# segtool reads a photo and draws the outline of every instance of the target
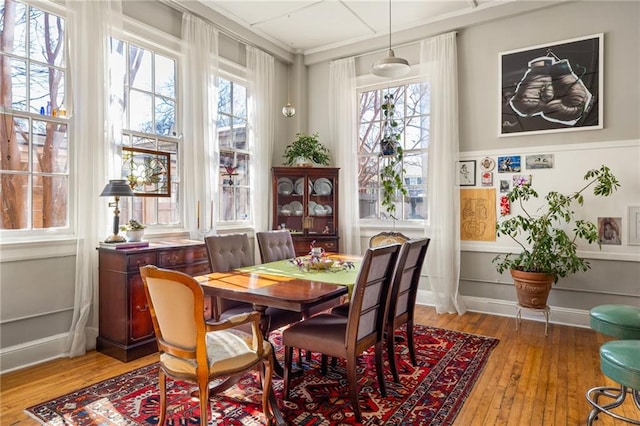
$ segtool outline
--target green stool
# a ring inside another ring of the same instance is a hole
[[[597,417],[598,413],[603,412],[621,420],[640,425],[640,420],[630,419],[615,413],[610,410],[621,405],[624,401],[628,393],[632,394],[635,405],[640,411],[640,308],[628,305],[618,305],[611,304],[594,307],[590,312],[590,326],[596,331],[608,336],[617,338],[622,340],[608,342],[600,347],[601,370],[605,375],[620,384],[620,388],[602,386],[590,389],[586,395],[588,402],[594,407],[590,412],[587,423],[589,426]],[[613,399],[609,404],[600,405],[598,400],[601,395]]]
[[[610,411],[623,403],[627,394],[631,394],[636,407],[640,409],[640,340],[617,340],[604,343],[600,349],[601,370],[607,377],[620,384],[620,387],[596,387],[589,390],[586,395],[587,400],[593,407],[588,417],[587,425],[591,425],[601,411],[617,419],[640,426],[640,411],[636,420]],[[608,404],[602,405],[598,400],[601,395],[614,400]]]
[[[590,322],[591,328],[605,335],[622,339],[640,339],[640,307],[636,307],[627,305],[616,305],[610,304],[608,305],[601,305],[593,308],[590,312]]]

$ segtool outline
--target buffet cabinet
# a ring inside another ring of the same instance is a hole
[[[338,204],[339,200],[339,168],[321,167],[272,167],[272,190],[273,196],[272,229],[290,229],[297,256],[309,254],[311,244],[315,241],[315,247],[321,247],[330,252],[339,252]]]
[[[121,249],[99,246],[99,335],[97,339],[97,350],[121,361],[126,362],[158,351],[153,326],[139,269],[146,265],[155,265],[160,268],[177,270],[193,276],[209,273],[210,267],[205,243],[198,241],[181,240],[154,243],[150,243],[148,247],[140,248]],[[212,307],[210,298],[205,297],[205,318],[211,318]]]

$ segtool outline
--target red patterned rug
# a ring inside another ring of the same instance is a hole
[[[419,325],[415,328],[416,355],[420,366],[414,368],[411,364],[405,341],[396,342],[397,362],[400,384],[394,383],[387,368],[387,398],[381,397],[376,378],[373,352],[368,352],[359,357],[358,368],[360,399],[364,425],[451,425],[483,369],[491,351],[498,343],[498,339]],[[153,364],[93,385],[26,409],[28,414],[44,424],[51,425],[157,425],[159,408],[157,364]],[[326,377],[320,374],[320,355],[314,354],[312,361],[304,363],[305,374],[292,382],[291,400],[282,400],[283,382],[274,378],[274,388],[279,405],[287,421],[292,425],[317,426],[334,426],[356,424],[347,392],[346,370],[341,360],[334,369],[329,367]],[[211,400],[212,419],[208,425],[265,425],[260,402],[261,391],[256,380],[257,374],[248,373],[237,385]],[[166,424],[177,426],[199,425],[199,409],[197,399],[190,398],[191,384],[168,379],[168,412]],[[279,334],[273,333],[272,338],[282,360]],[[405,337],[403,329],[396,334]]]

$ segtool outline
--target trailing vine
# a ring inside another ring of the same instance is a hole
[[[385,101],[381,106],[382,111],[385,122],[381,143],[381,150],[380,154],[381,160],[380,178],[382,191],[381,204],[385,209],[388,215],[395,221],[396,206],[395,202],[399,196],[409,196],[403,182],[403,175],[405,171],[402,166],[403,162],[403,149],[400,143],[401,134],[398,131],[398,124],[394,117],[395,113],[394,94],[387,94],[383,96]]]

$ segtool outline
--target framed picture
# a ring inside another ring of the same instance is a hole
[[[467,161],[459,161],[459,186],[475,186],[476,164],[476,160],[469,160]]]
[[[499,136],[507,136],[577,130],[603,129],[603,33],[499,53],[499,83],[501,88],[499,122]]]
[[[542,169],[553,168],[554,164],[554,154],[538,154],[534,155],[525,155],[525,164],[527,169]]]
[[[599,244],[606,245],[621,245],[621,225],[622,219],[617,217],[598,217],[598,240]]]
[[[512,156],[498,156],[498,173],[512,173],[521,171],[521,156],[514,155]]]
[[[152,150],[142,149],[127,147],[122,147],[122,175],[128,182],[131,188],[136,196],[171,197],[170,187],[170,153]]]
[[[629,206],[628,209],[628,245],[640,245],[640,206]]]

